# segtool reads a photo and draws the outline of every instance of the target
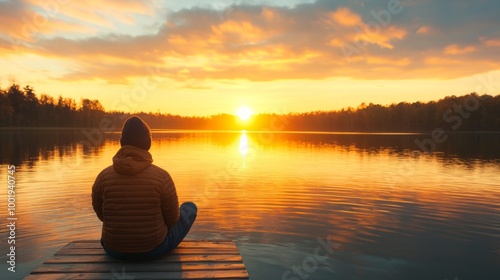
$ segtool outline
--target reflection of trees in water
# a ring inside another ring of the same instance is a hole
[[[87,129],[87,134],[83,133],[83,129],[8,129],[6,130],[0,130],[0,163],[19,165],[23,163],[31,167],[37,161],[60,157],[71,156],[78,152],[88,155],[98,155],[102,150],[106,142],[114,142],[118,143],[120,139],[120,133],[103,133],[100,135],[89,134]],[[205,142],[209,138],[208,134],[194,133],[187,134],[181,133],[157,133],[153,132],[153,142],[158,143],[169,142],[190,139],[197,139],[201,142]]]
[[[272,133],[246,132],[248,142],[250,146],[255,145],[268,148],[292,147],[313,148],[332,148],[372,155],[383,153],[395,156],[428,156],[429,153],[420,151],[415,143],[415,139],[424,139],[430,136],[421,134],[324,134],[302,133]],[[89,145],[84,145],[82,141],[88,140],[82,130],[5,130],[0,132],[0,164],[17,164],[25,163],[29,166],[37,161],[56,157],[70,156],[77,152],[81,152],[86,155],[98,155],[107,141],[118,143],[121,133],[109,133],[103,134],[103,141]],[[446,163],[451,164],[458,160],[463,164],[471,163],[475,160],[500,161],[500,149],[498,145],[500,138],[500,134],[490,133],[448,133],[448,138],[443,144],[436,144],[436,152],[431,156],[436,156]],[[153,145],[161,145],[176,142],[182,142],[206,144],[223,147],[234,145],[239,145],[242,132],[227,132],[187,131],[183,132],[153,131]]]
[[[497,144],[500,143],[500,134],[496,133],[447,133],[448,139],[440,144],[436,143],[436,147],[435,152],[431,154],[422,150],[415,144],[415,140],[428,138],[431,136],[424,134],[298,134],[276,134],[277,145],[282,141],[287,141],[293,145],[297,145],[317,147],[326,147],[324,146],[336,147],[347,150],[354,150],[369,154],[373,154],[386,153],[390,155],[401,156],[436,156],[447,161],[452,161],[457,159],[467,161],[474,159],[500,161],[500,149]]]
[[[22,163],[32,166],[36,161],[49,159],[56,156],[60,157],[71,156],[80,148],[84,154],[97,154],[102,144],[94,147],[80,144],[84,140],[84,136],[80,130],[5,130],[0,132],[0,140],[1,138],[0,150],[1,154],[0,159],[0,163],[5,164],[13,164],[18,165]]]

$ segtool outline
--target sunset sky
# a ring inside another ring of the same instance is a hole
[[[368,0],[344,1],[338,0],[236,1],[224,0],[206,1],[184,0],[180,1],[90,0],[0,0],[0,87],[5,88],[13,82],[32,85],[38,94],[44,93],[54,96],[99,99],[107,110],[148,111],[187,115],[208,115],[220,113],[234,113],[240,106],[248,106],[255,112],[273,112],[280,113],[338,109],[349,106],[357,107],[361,102],[387,104],[403,101],[423,101],[436,100],[448,95],[462,95],[475,91],[479,93],[500,94],[500,1],[494,0],[433,0]]]

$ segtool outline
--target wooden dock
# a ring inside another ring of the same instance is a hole
[[[237,248],[234,242],[230,240],[185,240],[173,251],[159,259],[153,261],[137,262],[118,260],[106,255],[99,241],[95,240],[72,241],[62,248],[24,279],[29,280],[91,279],[122,280],[161,279],[249,279],[248,273]]]

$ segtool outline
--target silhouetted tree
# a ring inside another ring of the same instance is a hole
[[[482,95],[473,93],[463,96],[449,96],[437,101],[408,103],[404,102],[384,106],[372,103],[368,104],[363,103],[355,109],[351,107],[335,111],[321,111],[283,115],[269,114],[260,114],[252,117],[252,121],[248,123],[241,123],[236,116],[226,114],[220,114],[207,117],[190,117],[168,114],[139,112],[135,113],[145,120],[152,128],[175,129],[262,130],[294,130],[327,131],[397,132],[418,131],[430,131],[438,128],[455,131],[500,131],[500,96]],[[44,127],[98,127],[100,122],[105,118],[109,119],[116,129],[120,128],[129,113],[114,111],[106,112],[99,100],[81,99],[79,104],[73,99],[60,96],[56,99],[43,93],[38,99],[33,88],[28,85],[22,88],[17,84],[13,84],[5,90],[0,89],[0,127],[25,127],[29,126]]]

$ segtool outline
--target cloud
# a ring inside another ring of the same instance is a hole
[[[79,0],[77,4],[70,1],[46,0],[48,1],[28,0],[23,1],[41,14],[52,18],[60,16],[64,16],[81,21],[102,26],[111,26],[115,21],[128,24],[133,24],[137,23],[133,16],[137,14],[150,15],[154,14],[155,1],[116,0],[109,0],[105,1],[95,0]]]
[[[46,23],[46,19],[30,10],[28,5],[22,1],[0,1],[0,37],[7,38],[14,40],[18,40],[22,38],[26,41],[32,41],[31,34],[37,32],[44,32],[47,28]]]
[[[483,40],[484,45],[490,47],[500,47],[500,38],[496,39],[487,39]]]
[[[407,31],[401,28],[391,26],[384,30],[380,29],[373,31],[369,29],[371,27],[367,27],[361,32],[357,33],[354,37],[354,41],[363,41],[374,44],[378,45],[383,48],[394,49],[394,44],[390,43],[396,39],[402,39],[407,35]]]
[[[419,28],[416,32],[418,34],[427,34],[431,32],[431,28],[428,26],[423,26]]]
[[[439,57],[432,56],[424,58],[425,63],[431,65],[459,65],[463,62],[461,60],[457,59],[446,58],[438,56]]]
[[[89,15],[97,3],[93,0],[86,0],[82,5],[69,3],[59,11],[66,16],[57,19],[68,24],[57,27],[83,35],[77,38],[69,36],[34,36],[29,45],[23,46],[23,52],[61,60],[74,65],[66,74],[54,78],[69,80],[81,80],[102,79],[112,82],[126,82],[132,78],[148,75],[145,69],[153,67],[160,69],[162,76],[180,81],[245,79],[255,81],[264,81],[294,79],[325,79],[333,77],[346,77],[362,79],[454,78],[499,69],[500,59],[494,50],[499,40],[486,36],[493,33],[500,20],[485,6],[481,15],[473,14],[474,10],[465,11],[469,4],[464,0],[455,6],[425,1],[404,5],[402,13],[392,14],[385,24],[373,16],[387,8],[387,1],[376,0],[361,5],[352,2],[319,0],[313,3],[284,7],[257,5],[234,5],[222,16],[220,10],[196,7],[168,13],[159,27],[142,34],[131,34],[118,26],[134,24],[138,19],[137,15],[147,15],[154,12],[154,3],[145,1],[109,1],[102,5],[102,11]],[[12,10],[19,15],[35,2],[19,4],[7,2]],[[445,13],[435,13],[444,7],[456,14],[452,17]],[[97,34],[90,32],[97,26],[105,30]],[[442,58],[443,52],[451,57]],[[456,21],[455,16],[461,17],[461,21]],[[5,44],[0,39],[0,47]]]
[[[332,20],[333,20],[338,24],[342,26],[346,26],[351,27],[362,24],[362,20],[360,16],[357,14],[351,11],[349,8],[345,7],[340,7],[335,11],[330,14]]]
[[[20,43],[35,43],[38,37],[45,37],[56,34],[73,35],[71,34],[80,36],[88,34],[97,34],[102,27],[111,29],[116,28],[119,24],[123,24],[131,26],[137,24],[136,15],[154,15],[154,1],[108,0],[110,1],[82,0],[77,2],[69,1],[49,0],[45,1],[31,0],[22,0],[14,1],[8,0],[6,1],[0,1],[0,37],[8,38],[12,40],[16,40]]]
[[[477,48],[473,46],[458,46],[457,44],[454,44],[447,46],[444,51],[445,54],[456,55],[465,54],[473,52],[477,50]]]

